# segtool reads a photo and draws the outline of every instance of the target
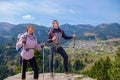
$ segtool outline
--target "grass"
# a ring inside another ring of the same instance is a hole
[[[97,46],[96,45],[95,49],[90,48],[76,49],[75,48],[75,53],[73,53],[78,55],[75,57],[74,56],[74,60],[78,59],[84,63],[82,64],[86,64],[85,65],[84,69],[81,70],[80,72],[81,72],[91,69],[91,68],[94,64],[94,63],[102,58],[102,59],[106,59],[108,56],[110,58],[112,62],[115,60],[115,52],[111,53],[113,52],[109,53],[108,50],[118,49],[116,48],[119,46],[110,46],[113,48],[109,49],[109,45],[106,43],[104,42],[109,42],[109,40],[106,41],[102,42],[104,41],[99,42]],[[73,43],[70,43],[68,46],[70,47],[66,49],[67,54],[68,52],[69,58],[70,60],[72,56],[71,56],[73,52],[73,48],[71,47],[73,47]],[[99,46],[99,43],[101,43],[105,45],[104,48],[104,50],[102,50],[100,49],[104,46]],[[82,41],[86,43],[87,42],[89,41]],[[88,54],[86,55],[80,55],[82,54]],[[76,41],[79,42],[83,42],[81,41]],[[98,52],[98,54],[95,53]]]

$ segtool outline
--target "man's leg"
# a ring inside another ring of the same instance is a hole
[[[51,73],[52,78],[53,76],[53,66],[54,54],[54,49],[55,51],[54,46],[50,46],[50,56],[49,65],[49,69]]]
[[[64,49],[61,47],[59,48],[58,49],[58,54],[59,52],[62,57],[63,57],[64,61],[64,68],[65,72],[68,72],[68,56]]]
[[[37,80],[38,80],[38,69],[37,64],[34,56],[33,58],[29,60],[30,64],[30,65],[32,68],[34,72],[34,79]]]
[[[21,67],[22,71],[22,80],[25,80],[26,76],[26,72],[27,64],[27,60],[23,59],[22,62],[22,69]]]

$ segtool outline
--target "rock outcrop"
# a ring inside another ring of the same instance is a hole
[[[55,73],[53,78],[50,77],[50,73],[45,73],[44,75],[44,79],[43,78],[43,74],[41,74],[43,73],[39,74],[39,80],[96,80],[97,79],[93,79],[89,77],[82,75],[75,74],[71,74],[67,75],[63,73]],[[10,76],[7,78],[3,80],[21,80],[21,73],[11,76]],[[33,72],[27,72],[26,75],[26,80],[34,80],[33,77]]]

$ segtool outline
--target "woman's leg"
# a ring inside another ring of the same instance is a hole
[[[34,56],[33,58],[29,60],[30,64],[30,65],[32,68],[34,72],[34,79],[37,80],[38,80],[38,69],[37,64]]]
[[[22,69],[21,67],[22,73],[22,80],[25,80],[26,76],[26,72],[27,64],[27,60],[23,59],[22,62]]]

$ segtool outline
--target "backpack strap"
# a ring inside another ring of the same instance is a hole
[[[61,33],[63,34],[65,32],[63,30],[59,28]]]
[[[54,32],[55,31],[51,30],[50,29],[49,34],[52,38],[54,36]]]
[[[49,34],[52,38],[53,37],[55,32],[54,32],[53,28],[52,31],[50,28],[49,33]],[[63,35],[64,31],[63,30],[59,28],[61,34],[62,33]]]

